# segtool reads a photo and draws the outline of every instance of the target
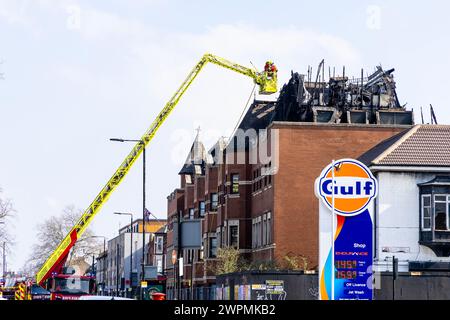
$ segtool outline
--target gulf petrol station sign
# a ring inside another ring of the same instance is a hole
[[[323,169],[315,184],[315,192],[320,201],[319,208],[319,299],[324,300],[372,300],[373,232],[373,208],[372,204],[378,193],[378,187],[377,180],[365,165],[355,159],[340,159],[333,162]]]

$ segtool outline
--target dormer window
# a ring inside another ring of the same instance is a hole
[[[419,184],[420,196],[420,243],[431,248],[438,256],[445,256],[450,251],[450,176],[438,176],[430,181]]]

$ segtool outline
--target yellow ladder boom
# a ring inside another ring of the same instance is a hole
[[[248,68],[211,54],[205,54],[202,58],[192,70],[184,81],[162,110],[142,137],[140,142],[136,144],[120,166],[83,214],[79,220],[46,261],[38,272],[36,276],[37,283],[42,286],[45,280],[49,278],[64,262],[70,250],[88,226],[94,217],[99,211],[103,204],[107,201],[111,194],[124,178],[134,163],[142,153],[144,148],[153,138],[159,128],[169,115],[178,103],[180,99],[205,65],[209,62],[250,77],[259,85],[261,94],[271,94],[277,92],[277,76],[276,72],[271,74],[264,72],[259,73],[252,69]]]

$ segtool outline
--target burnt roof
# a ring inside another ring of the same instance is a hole
[[[267,128],[270,123],[272,119],[272,115],[275,110],[275,102],[261,101],[255,100],[249,109],[239,125],[239,129],[246,130],[251,129],[255,129],[255,130]]]

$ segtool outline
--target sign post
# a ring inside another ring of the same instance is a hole
[[[342,159],[334,161],[323,170],[320,176],[316,179],[315,186],[316,196],[320,199],[319,210],[319,299],[324,300],[372,300],[373,230],[373,208],[372,204],[377,195],[378,187],[376,179],[367,167],[359,161],[352,159]]]

